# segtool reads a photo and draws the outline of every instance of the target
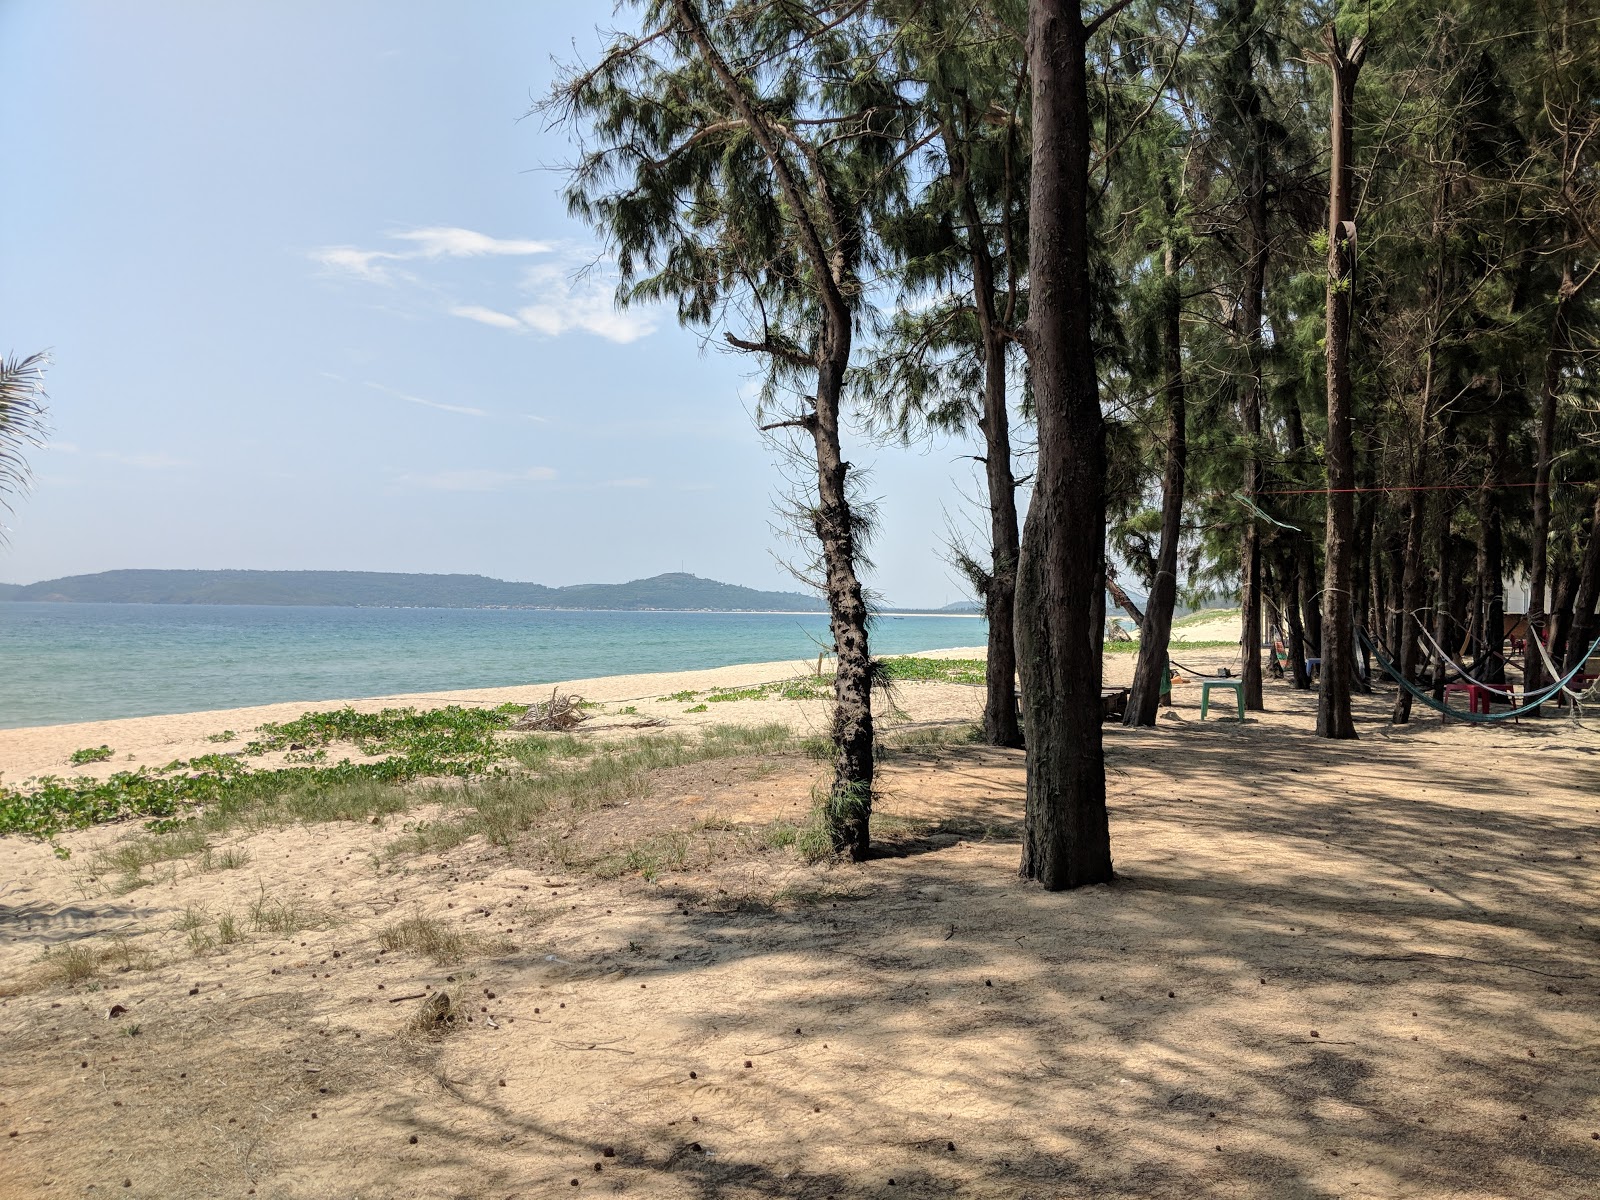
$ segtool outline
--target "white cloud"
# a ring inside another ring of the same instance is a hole
[[[555,253],[558,260],[525,270],[521,288],[532,300],[512,313],[478,304],[456,304],[446,310],[452,315],[510,332],[536,332],[555,338],[576,330],[619,344],[628,344],[654,333],[660,319],[658,306],[618,310],[614,298],[615,275],[576,247],[553,242],[521,238],[500,238],[460,227],[426,227],[399,231],[389,235],[402,249],[367,249],[346,245],[320,247],[309,256],[329,272],[373,283],[424,282],[395,264],[410,262],[487,257],[522,257]]]
[[[649,309],[618,309],[615,304],[613,283],[610,277],[589,274],[576,278],[566,269],[553,264],[531,268],[524,275],[524,285],[536,298],[535,303],[520,308],[516,314],[530,329],[555,337],[573,330],[587,332],[619,344],[628,344],[655,332],[657,314]]]
[[[486,410],[475,407],[439,402],[411,395],[372,381],[367,381],[366,386],[407,402],[441,411],[481,417],[488,416]]]
[[[553,480],[557,473],[549,467],[533,467],[522,471],[511,472],[488,469],[467,469],[420,475],[409,474],[400,477],[400,483],[430,490],[461,492],[490,492],[506,490],[531,483]]]
[[[79,452],[79,446],[74,443],[59,441],[51,441],[44,444],[43,449],[56,451],[64,453],[74,454]]]
[[[450,310],[451,314],[497,328],[511,330],[520,330],[525,327],[517,317],[481,306],[465,305],[455,307]]]
[[[377,250],[363,250],[350,246],[321,247],[310,254],[312,259],[331,271],[343,273],[372,282],[392,282],[392,273],[380,264],[384,260],[396,260],[406,256]]]
[[[554,246],[550,243],[526,239],[500,239],[471,230],[454,227],[430,227],[405,231],[391,235],[397,239],[412,242],[418,249],[411,255],[429,258],[446,257],[477,257],[487,255],[509,255],[516,256],[548,253]]]
[[[606,481],[603,487],[637,489],[650,487],[652,481],[647,477],[632,477]]]
[[[389,235],[392,239],[410,244],[414,248],[403,250],[364,249],[348,245],[318,247],[309,256],[328,270],[371,282],[392,283],[397,274],[385,264],[407,260],[496,256],[521,256],[546,253],[554,248],[551,243],[527,239],[500,239],[476,231],[455,227],[428,227],[402,231]]]

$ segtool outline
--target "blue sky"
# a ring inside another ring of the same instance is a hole
[[[789,587],[773,513],[781,479],[749,416],[749,362],[712,350],[663,311],[616,312],[593,235],[564,212],[557,169],[572,154],[566,135],[522,114],[547,90],[555,60],[594,56],[598,28],[613,25],[611,2],[505,2],[117,0],[11,0],[0,4],[0,123],[12,176],[0,194],[0,351],[51,350],[52,447],[35,455],[36,486],[11,515],[0,580],[16,582],[122,567],[242,567],[468,572],[553,584],[623,580],[678,569],[756,587]],[[964,597],[941,552],[946,509],[963,512],[975,478],[960,445],[877,449],[854,437],[849,452],[884,503],[871,583],[897,604],[931,604]]]

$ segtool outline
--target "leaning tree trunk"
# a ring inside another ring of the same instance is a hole
[[[1365,53],[1365,41],[1357,36],[1345,49],[1331,26],[1324,30],[1334,85],[1330,134],[1332,145],[1326,303],[1327,436],[1328,496],[1325,542],[1326,566],[1324,572],[1321,686],[1316,733],[1325,738],[1352,739],[1356,737],[1351,710],[1353,626],[1352,621],[1354,486],[1351,377],[1349,363],[1355,233],[1352,217],[1353,165],[1353,104],[1356,81]]]
[[[1101,663],[1090,628],[1104,563],[1105,449],[1090,322],[1092,303],[1088,234],[1090,129],[1086,61],[1087,30],[1075,0],[1030,0],[1028,33],[1033,139],[1031,189],[1029,350],[1037,423],[1037,470],[1019,558],[1017,639],[1027,721],[1027,792],[1020,873],[1054,891],[1112,879],[1101,731]]]
[[[1167,678],[1171,631],[1176,600],[1177,557],[1181,526],[1187,452],[1186,431],[1186,395],[1181,342],[1181,302],[1178,254],[1170,244],[1165,255],[1165,288],[1162,300],[1162,334],[1165,373],[1166,453],[1162,485],[1162,517],[1160,541],[1150,595],[1142,627],[1137,666],[1123,722],[1127,725],[1154,726],[1162,689]]]

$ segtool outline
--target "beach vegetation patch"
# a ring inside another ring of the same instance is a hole
[[[15,787],[0,786],[0,833],[50,838],[63,831],[134,817],[153,818],[158,829],[197,817],[210,829],[224,828],[244,813],[270,811],[272,816],[306,820],[359,819],[404,808],[407,800],[392,786],[419,779],[482,774],[516,754],[520,742],[502,735],[526,709],[515,704],[486,709],[450,707],[422,712],[407,707],[363,714],[351,708],[306,714],[293,722],[261,725],[256,737],[235,754],[213,753],[152,767],[117,772],[106,778],[42,776]],[[325,748],[336,742],[352,745],[359,754],[377,761],[328,763]],[[280,767],[254,769],[248,757],[285,750],[299,760]]]
[[[1169,643],[1169,657],[1174,657],[1189,652],[1220,649],[1237,650],[1239,643],[1235,641],[1225,641],[1211,640],[1189,641],[1174,640]],[[1109,654],[1134,654],[1138,652],[1139,644],[1138,640],[1122,641],[1108,641],[1104,643],[1104,651]]]
[[[986,682],[986,662],[982,659],[938,659],[908,656],[898,656],[880,659],[878,665],[881,678],[893,682],[946,682],[980,686]]]
[[[69,760],[72,765],[78,766],[107,761],[113,756],[114,752],[112,748],[107,745],[96,747],[79,749],[71,753]]]
[[[409,829],[390,849],[393,854],[440,852],[480,835],[492,844],[509,847],[515,840],[543,823],[569,827],[544,838],[545,855],[565,866],[612,874],[642,873],[647,858],[653,870],[677,868],[681,858],[675,847],[642,847],[633,867],[627,864],[629,849],[610,848],[597,854],[583,851],[570,837],[570,823],[581,814],[645,797],[653,772],[711,760],[778,753],[795,748],[794,734],[784,725],[770,724],[751,726],[713,726],[697,736],[655,734],[594,746],[588,758],[574,760],[552,759],[537,773],[505,773],[468,780],[452,794],[438,797],[450,814]]]

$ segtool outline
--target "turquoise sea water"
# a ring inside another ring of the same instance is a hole
[[[706,613],[79,604],[0,602],[0,728],[195,711],[259,704],[517,685],[613,674],[683,670],[754,662],[815,658],[821,645],[831,644],[825,615]],[[871,632],[874,653],[889,654],[985,643],[985,623],[976,617],[884,616]]]

